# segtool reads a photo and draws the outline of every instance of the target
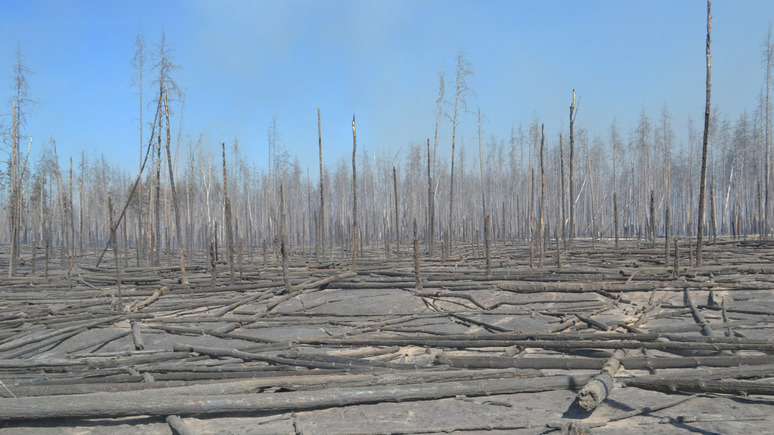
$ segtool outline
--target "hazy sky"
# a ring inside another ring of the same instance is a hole
[[[446,98],[452,100],[455,56],[462,49],[475,74],[467,83],[475,93],[468,98],[469,109],[483,111],[485,138],[509,139],[511,127],[540,119],[551,138],[568,126],[568,110],[573,88],[582,99],[576,125],[605,136],[614,117],[624,134],[634,128],[643,107],[654,121],[664,106],[673,114],[678,143],[687,141],[684,129],[689,116],[701,122],[704,106],[706,2],[697,0],[477,1],[352,1],[140,1],[4,0],[0,19],[0,100],[9,113],[17,42],[33,75],[28,77],[30,96],[40,102],[28,117],[27,133],[34,137],[33,148],[37,150],[53,136],[61,156],[102,153],[134,174],[139,157],[139,103],[136,89],[129,86],[135,73],[130,65],[138,32],[144,33],[150,65],[163,27],[179,68],[173,77],[185,92],[181,146],[202,137],[204,150],[216,150],[219,143],[239,139],[242,151],[261,167],[267,160],[267,129],[275,117],[284,147],[314,173],[317,156],[317,108],[321,108],[324,157],[329,166],[352,153],[351,115],[357,114],[358,148],[381,154],[405,153],[411,143],[422,143],[433,134],[440,71],[446,71]],[[774,0],[718,1],[713,4],[713,103],[734,121],[744,110],[753,111],[763,85],[762,44],[774,15]],[[476,143],[475,114],[465,114],[459,133],[469,147]],[[441,124],[439,153],[450,152],[451,128],[449,120]],[[146,102],[151,96],[152,71],[146,71]],[[176,106],[173,127],[178,128],[181,110]],[[145,106],[146,122],[154,111]]]

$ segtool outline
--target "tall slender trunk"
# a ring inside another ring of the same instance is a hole
[[[19,252],[19,226],[20,210],[18,206],[19,187],[18,184],[18,153],[18,133],[19,125],[16,102],[14,101],[12,111],[13,122],[12,131],[12,159],[11,163],[12,177],[12,194],[10,200],[10,221],[11,243],[11,250],[9,262],[8,278],[15,276],[18,262]]]
[[[117,307],[118,313],[123,311],[121,272],[119,260],[119,249],[116,235],[117,227],[114,218],[112,197],[108,196],[109,221],[111,238],[111,242],[114,254],[114,264],[116,269],[117,291],[118,300]]]
[[[567,241],[566,236],[566,199],[565,180],[564,167],[563,142],[563,137],[560,133],[559,140],[560,164],[560,185],[561,193],[560,197],[561,205],[561,224],[560,228],[562,236],[563,244],[566,246]]]
[[[569,130],[569,209],[569,244],[572,244],[572,242],[575,237],[575,211],[574,207],[575,199],[574,174],[574,124],[577,113],[575,89],[573,92],[573,96],[569,115],[570,119]]]
[[[398,204],[399,202],[398,197],[397,180],[396,169],[393,165],[393,176],[394,198],[394,204],[395,216],[394,227],[396,243],[396,256],[399,260],[401,254],[400,245],[400,217]]]
[[[707,0],[707,27],[706,50],[706,96],[704,120],[704,126],[702,150],[702,157],[701,170],[697,226],[697,237],[696,266],[701,268],[703,259],[702,256],[705,201],[707,162],[710,113],[711,77],[711,53],[710,49],[711,43],[711,0]]]
[[[159,127],[159,131],[157,135],[156,160],[156,168],[154,191],[154,213],[153,260],[154,266],[159,267],[161,263],[160,264],[161,229],[161,217],[160,213],[161,205],[160,189],[161,175],[161,136],[162,114],[159,110],[156,122]],[[163,92],[160,92],[159,96],[159,100],[161,103],[163,96]]]
[[[224,191],[224,203],[225,225],[229,259],[230,275],[230,285],[235,285],[234,255],[234,243],[232,223],[232,217],[231,202],[228,195],[227,182],[226,155],[225,157],[225,144],[223,141],[222,146]]]
[[[167,99],[167,95],[165,92],[164,96],[164,100],[166,124],[166,150],[169,174],[169,180],[172,193],[172,199],[174,212],[177,243],[180,258],[181,276],[181,284],[188,284],[188,282],[185,265],[185,259],[180,216],[178,201],[174,179],[172,161],[170,147],[170,136],[169,113],[169,109]]]
[[[430,141],[428,137],[427,142],[427,172],[428,194],[428,205],[427,228],[427,236],[429,254],[431,258],[434,256],[434,235],[435,231],[434,224],[435,218],[434,213],[435,209],[434,198],[433,180],[431,167]]]
[[[325,235],[326,231],[325,210],[324,180],[323,175],[322,143],[321,136],[321,119],[320,110],[318,107],[318,146],[319,150],[320,186],[320,204],[319,227],[320,251],[323,257],[325,257]]]
[[[357,215],[357,182],[356,159],[356,149],[357,145],[356,138],[356,130],[355,115],[353,115],[352,125],[353,137],[352,169],[353,173],[352,177],[353,183],[353,211],[352,215],[353,223],[353,265],[356,266],[358,261],[358,249],[359,241]]]
[[[284,188],[284,184],[280,184],[280,248],[283,279],[285,288],[284,293],[290,293],[292,289],[289,278],[288,267],[287,239],[286,228],[286,220]]]
[[[539,218],[538,223],[539,227],[538,232],[538,237],[540,245],[539,251],[540,256],[538,264],[539,269],[543,267],[545,254],[544,225],[545,197],[545,187],[546,189],[545,178],[544,151],[545,140],[544,131],[544,124],[541,124],[541,138],[539,156],[540,159],[541,193],[539,209]]]

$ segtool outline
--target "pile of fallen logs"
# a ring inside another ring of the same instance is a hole
[[[743,396],[749,399],[774,395],[774,340],[769,339],[770,320],[774,313],[774,267],[770,261],[774,246],[730,240],[707,246],[704,268],[662,264],[661,251],[632,244],[621,248],[579,241],[559,266],[531,269],[524,261],[524,246],[498,246],[491,271],[484,268],[485,257],[472,245],[449,261],[362,258],[355,269],[343,258],[320,265],[300,256],[289,263],[287,286],[279,263],[248,266],[234,285],[194,262],[187,268],[189,284],[179,284],[175,267],[123,269],[120,299],[113,269],[86,267],[73,269],[69,281],[55,270],[46,277],[32,273],[0,283],[0,427],[53,418],[65,426],[78,427],[78,419],[108,419],[132,416],[157,416],[179,433],[195,433],[196,427],[185,419],[251,413],[291,413],[378,403],[433,401],[466,397],[522,395],[550,391],[578,391],[576,400],[557,406],[555,420],[511,425],[471,421],[469,427],[429,427],[425,430],[539,427],[567,430],[570,423],[594,428],[688,404],[697,394]],[[659,391],[676,397],[595,419],[591,417],[617,389]],[[209,259],[201,252],[201,265]],[[580,407],[573,415],[567,408]]]

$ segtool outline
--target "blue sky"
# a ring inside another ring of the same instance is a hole
[[[34,136],[33,149],[38,149],[52,137],[56,139],[60,157],[101,154],[132,172],[139,158],[138,95],[130,85],[134,72],[130,64],[137,35],[142,30],[151,59],[163,27],[179,68],[173,76],[186,95],[182,128],[182,146],[202,137],[205,152],[238,138],[243,152],[261,167],[267,159],[267,129],[275,117],[285,149],[315,173],[317,154],[317,107],[322,111],[324,159],[329,166],[352,154],[351,118],[357,114],[358,148],[372,153],[405,153],[411,143],[422,143],[433,134],[438,75],[444,69],[447,81],[446,99],[452,99],[455,56],[462,49],[475,74],[468,82],[475,94],[468,98],[469,109],[482,110],[485,136],[508,140],[512,126],[527,125],[536,118],[545,123],[549,136],[567,128],[572,88],[583,98],[576,124],[604,136],[614,117],[623,133],[633,129],[643,107],[653,120],[665,105],[673,115],[679,143],[688,141],[683,129],[689,116],[700,123],[704,106],[706,2],[693,0],[483,1],[246,1],[149,1],[3,0],[0,18],[0,101],[9,107],[17,42],[33,75],[28,77],[31,97],[40,102],[28,117],[27,134]],[[774,15],[774,2],[768,0],[716,1],[713,5],[713,104],[734,120],[745,110],[753,110],[763,84],[762,43]],[[467,145],[476,144],[475,115],[465,114],[459,132]],[[441,124],[439,152],[445,155],[450,151],[451,127],[447,120]],[[152,71],[146,71],[146,102],[151,95]],[[178,128],[180,107],[172,123]],[[146,121],[153,113],[146,106]]]

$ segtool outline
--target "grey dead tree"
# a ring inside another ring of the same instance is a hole
[[[397,175],[396,168],[397,167],[393,166],[392,171],[393,186],[394,196],[393,194],[394,202],[394,211],[395,215],[394,224],[394,228],[396,243],[396,256],[399,260],[401,254],[400,245],[400,217],[398,204],[399,204],[398,192]]]
[[[142,168],[143,164],[143,148],[144,144],[143,131],[143,114],[144,110],[143,101],[143,75],[145,68],[145,61],[146,59],[144,54],[145,42],[141,31],[136,38],[135,47],[135,53],[131,63],[136,72],[135,76],[133,77],[132,84],[137,87],[139,99],[139,129],[140,133],[139,162],[139,167]],[[137,230],[138,238],[136,254],[137,255],[136,264],[138,268],[140,265],[140,258],[144,258],[145,246],[145,233],[146,229],[143,225],[142,188],[142,180],[140,177],[137,187],[138,204],[137,211]]]
[[[570,120],[569,129],[569,225],[569,237],[568,244],[572,245],[572,242],[575,237],[575,196],[574,173],[574,143],[575,139],[574,134],[574,124],[579,106],[579,98],[576,106],[576,94],[573,88],[573,95],[571,104],[569,110],[569,116]]]
[[[457,55],[457,64],[455,84],[455,97],[452,124],[452,146],[451,161],[450,184],[449,207],[449,219],[447,225],[447,253],[452,254],[453,227],[454,195],[454,164],[456,140],[456,131],[459,124],[459,112],[466,108],[465,96],[470,90],[466,81],[467,76],[473,75],[469,62],[465,60],[463,51],[459,51]]]
[[[546,186],[545,179],[545,174],[544,153],[545,143],[544,124],[541,124],[541,134],[539,154],[540,166],[541,192],[539,208],[538,231],[538,242],[540,243],[539,250],[540,257],[538,263],[539,268],[543,268],[546,247],[545,244],[544,231],[545,197]]]
[[[280,184],[280,247],[282,271],[284,286],[284,294],[290,294],[293,290],[289,279],[288,264],[287,239],[286,222],[285,199],[284,188],[284,184]]]
[[[697,237],[696,266],[701,268],[703,259],[702,256],[705,201],[708,143],[710,116],[711,78],[711,0],[707,0],[707,27],[706,50],[706,95],[704,119],[704,126],[702,148],[702,154],[700,180],[699,199],[697,222]]]
[[[610,136],[613,159],[613,220],[614,227],[615,247],[619,246],[619,235],[620,228],[619,224],[618,201],[617,160],[618,153],[622,150],[622,144],[615,121],[611,124],[610,131]]]
[[[153,245],[153,263],[156,267],[160,265],[161,228],[161,172],[162,146],[161,127],[164,121],[163,119],[164,115],[162,109],[158,110],[154,119],[154,123],[158,125],[156,137],[155,170],[154,191],[153,195],[154,217],[153,233],[151,238]],[[174,96],[180,96],[180,89],[170,74],[179,67],[173,63],[172,51],[167,44],[165,32],[163,29],[158,46],[157,51],[158,60],[154,68],[158,71],[158,75],[155,83],[158,87],[157,103],[159,108],[163,107],[163,99],[165,94],[170,94]]]
[[[771,145],[770,138],[770,110],[771,106],[770,101],[771,79],[772,66],[774,62],[774,43],[772,43],[772,27],[770,22],[769,25],[766,40],[763,45],[763,61],[766,70],[764,88],[765,86],[765,106],[764,111],[765,115],[764,126],[764,175],[763,173],[764,199],[763,214],[761,217],[763,224],[763,231],[760,236],[763,237],[768,236],[770,231],[768,221],[770,214],[769,205],[770,207],[771,161],[771,156],[770,149]]]
[[[432,158],[432,172],[430,169],[430,159],[429,138],[428,141],[428,224],[429,252],[430,256],[434,257],[435,241],[435,198],[438,185],[438,179],[436,171],[436,161],[438,141],[438,131],[440,118],[443,114],[443,105],[445,89],[444,71],[441,71],[439,77],[439,90],[436,102],[435,124],[434,139]]]
[[[225,143],[222,142],[223,178],[224,200],[225,225],[229,259],[230,285],[235,285],[234,254],[234,242],[232,222],[232,217],[231,202],[228,194],[227,183],[227,174],[225,148]]]
[[[27,106],[35,103],[29,96],[29,85],[26,77],[32,73],[25,64],[20,45],[17,44],[15,56],[13,83],[14,94],[11,99],[12,110],[11,155],[10,167],[11,171],[11,194],[9,198],[9,219],[11,239],[11,251],[9,261],[9,277],[13,277],[16,273],[16,269],[20,259],[20,237],[21,229],[23,164],[21,160],[20,145],[23,138],[22,130],[26,125],[26,114]]]
[[[356,151],[357,147],[356,134],[356,126],[355,115],[353,115],[352,125],[353,139],[352,168],[353,207],[352,217],[353,221],[353,266],[357,267],[358,257],[358,245],[359,243],[357,215],[357,182],[356,159]]]
[[[172,193],[172,199],[174,211],[176,235],[180,259],[181,275],[181,284],[188,284],[188,281],[185,266],[184,243],[183,243],[179,204],[175,185],[170,147],[170,136],[169,109],[167,95],[165,92],[164,99],[166,130],[166,150],[169,174],[169,180]],[[233,274],[233,265],[232,267],[232,276]],[[224,176],[225,174],[225,166],[224,168]]]
[[[487,208],[485,188],[485,180],[484,165],[482,141],[481,118],[480,107],[477,112],[478,124],[478,136],[481,190],[482,208],[482,215],[484,219],[484,240],[486,264],[486,275],[488,279],[491,275],[491,239],[491,220],[490,216],[487,212]]]
[[[324,258],[325,254],[325,234],[326,230],[325,209],[324,178],[322,153],[321,116],[319,107],[317,111],[318,119],[318,139],[320,179],[319,178],[320,194],[320,204],[318,237],[319,241],[319,251]]]
[[[559,134],[560,173],[560,189],[561,193],[560,197],[561,207],[561,224],[560,228],[562,240],[565,247],[567,243],[566,232],[566,199],[565,178],[564,167],[565,169],[563,143],[563,134]]]

